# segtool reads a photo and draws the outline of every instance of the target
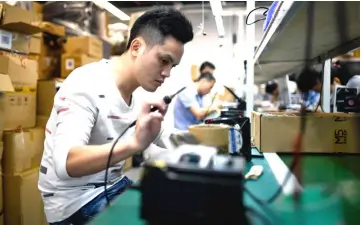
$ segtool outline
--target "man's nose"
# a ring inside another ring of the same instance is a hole
[[[170,75],[170,73],[171,69],[167,69],[169,68],[165,69],[161,72],[161,76],[168,78]]]

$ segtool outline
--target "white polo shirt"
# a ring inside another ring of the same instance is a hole
[[[42,194],[46,216],[49,223],[58,222],[68,218],[86,204],[93,199],[103,191],[104,187],[95,188],[91,183],[104,183],[105,170],[96,174],[77,178],[73,178],[69,176],[66,170],[66,161],[69,150],[74,146],[89,145],[101,145],[111,142],[116,139],[119,134],[123,132],[126,127],[136,119],[137,113],[134,96],[132,99],[130,107],[126,104],[117,88],[110,68],[109,61],[105,60],[89,64],[74,70],[71,74],[64,82],[54,98],[54,106],[46,126],[46,136],[44,144],[44,151],[41,164],[38,186]],[[124,160],[109,169],[108,181],[116,181],[122,178],[122,168]],[[134,133],[134,127],[133,127],[121,138],[126,138]]]

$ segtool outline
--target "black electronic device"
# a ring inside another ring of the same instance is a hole
[[[234,225],[248,225],[243,202],[243,194],[245,161],[243,157],[232,157],[225,155],[217,155],[217,149],[199,145],[183,145],[173,151],[170,151],[164,154],[162,158],[158,158],[145,162],[143,170],[143,176],[140,180],[139,190],[141,193],[141,217],[151,225],[183,225],[187,224],[206,225],[217,225],[221,224]]]
[[[251,143],[250,124],[250,119],[247,117],[242,117],[238,116],[238,117],[221,117],[217,118],[204,120],[206,124],[226,124],[233,127],[233,129],[239,132],[240,132],[242,140],[242,144],[240,149],[239,149],[237,153],[229,153],[232,155],[242,155],[247,161],[251,161],[252,157]]]
[[[358,92],[357,88],[349,88],[337,85],[336,85],[334,89],[335,89],[334,96],[333,95],[334,105],[334,112],[355,113],[359,113],[360,111],[360,104]]]

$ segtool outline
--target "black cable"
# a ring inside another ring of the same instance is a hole
[[[117,138],[113,144],[111,148],[109,153],[105,170],[104,183],[104,194],[107,201],[107,206],[111,205],[110,204],[110,201],[107,190],[108,178],[108,171],[110,166],[111,160],[111,158],[113,154],[114,149],[116,145],[122,136],[132,127],[136,125],[137,120],[134,121],[126,127],[126,128]],[[173,95],[167,96],[164,97],[163,100],[166,105],[169,105],[174,97],[184,90],[187,87],[183,87],[175,93]],[[152,106],[149,111],[150,112],[154,112],[158,110],[160,110],[156,107]]]
[[[134,125],[136,121],[135,121],[126,127],[126,128],[117,138],[113,144],[110,150],[108,157],[105,171],[104,184],[104,193],[107,203],[108,207],[110,204],[110,200],[108,194],[107,186],[108,180],[108,171],[110,167],[111,159],[114,149],[116,145],[122,136]]]
[[[249,12],[246,18],[246,22],[245,20],[246,25],[251,25],[257,23],[257,22],[265,20],[267,16],[267,11],[268,13],[269,9],[270,8],[264,7],[260,6],[262,7],[258,7],[254,9]],[[248,20],[251,13],[257,10],[259,10],[260,9],[265,9],[265,10],[262,15],[266,17],[265,18],[259,19],[251,23],[248,23]]]
[[[292,175],[292,171],[293,171],[297,164],[296,163],[298,162],[293,161],[291,165],[291,167],[289,171],[284,179],[282,183],[275,192],[275,193],[271,195],[268,199],[264,200],[259,198],[255,195],[249,190],[245,188],[244,187],[245,192],[247,192],[252,199],[260,205],[266,205],[270,204],[276,200],[278,196],[282,193],[283,187],[286,186],[287,182],[288,182]]]

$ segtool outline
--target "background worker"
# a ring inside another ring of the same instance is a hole
[[[209,73],[205,73],[200,75],[198,79],[192,84],[187,87],[176,99],[174,107],[174,123],[176,129],[181,130],[188,130],[189,125],[194,125],[199,124],[204,117],[208,114],[217,111],[221,104],[217,103],[208,106],[204,105],[204,96],[209,94],[214,85],[216,81],[215,77]]]
[[[200,71],[200,75],[201,74],[209,73],[213,75],[216,68],[214,64],[213,64],[210,62],[206,61],[202,63],[199,70]]]

